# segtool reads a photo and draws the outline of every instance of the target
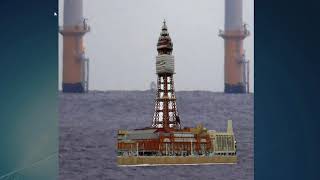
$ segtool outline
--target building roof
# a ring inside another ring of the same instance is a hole
[[[156,129],[147,129],[143,130],[138,130],[128,131],[126,138],[127,139],[133,140],[144,139],[156,139],[160,137],[158,136],[156,132],[155,134]]]

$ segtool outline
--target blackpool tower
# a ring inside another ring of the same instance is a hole
[[[167,26],[164,20],[163,24],[159,39],[158,38],[157,48],[158,54],[156,57],[156,62],[157,84],[157,89],[155,103],[155,109],[152,127],[158,128],[169,129],[180,129],[180,118],[179,118],[176,106],[176,100],[174,88],[173,73],[174,75],[174,57],[172,54],[173,44],[169,35]]]
[[[155,102],[155,108],[152,126],[131,130],[122,129],[118,130],[117,141],[117,161],[118,165],[145,165],[149,164],[162,165],[202,164],[225,163],[237,163],[236,146],[236,142],[232,127],[232,121],[228,120],[228,127],[226,132],[218,132],[214,130],[209,130],[200,124],[195,127],[181,127],[180,119],[177,111],[173,77],[175,73],[174,68],[174,56],[172,55],[173,45],[169,35],[167,26],[164,20],[157,46],[158,55],[156,57],[156,64],[157,82]]]

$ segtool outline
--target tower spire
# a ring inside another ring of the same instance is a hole
[[[160,36],[158,40],[157,47],[158,53],[159,55],[164,54],[168,54],[169,56],[172,52],[173,48],[173,46],[170,35],[169,36],[168,28],[166,24],[166,22],[164,19],[163,23],[162,30],[160,34]]]
[[[164,19],[163,23],[162,30],[166,29],[167,30],[166,20]]]

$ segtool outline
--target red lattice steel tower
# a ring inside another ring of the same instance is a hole
[[[176,98],[174,88],[173,73],[174,75],[174,56],[172,55],[173,45],[171,39],[169,35],[167,26],[165,20],[163,23],[162,30],[159,37],[157,45],[158,56],[156,57],[156,61],[157,83],[157,89],[155,103],[155,109],[152,127],[158,128],[169,129],[180,129],[181,127],[176,105]]]

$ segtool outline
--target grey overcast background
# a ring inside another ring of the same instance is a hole
[[[91,27],[91,32],[85,35],[85,39],[86,54],[90,59],[90,90],[144,90],[149,89],[150,82],[156,80],[155,67],[156,45],[164,18],[166,19],[170,35],[173,41],[176,73],[174,77],[176,90],[196,90],[223,91],[224,85],[224,41],[218,35],[218,30],[224,28],[224,0],[84,0],[84,16],[88,18],[88,22]],[[250,91],[254,92],[254,58],[254,0],[243,0],[243,18],[244,22],[249,24],[249,29],[252,33],[244,42],[244,47],[246,51],[246,56],[250,61]],[[62,73],[62,36],[59,34],[59,89],[61,89]],[[59,25],[63,25],[63,0],[59,0]]]

